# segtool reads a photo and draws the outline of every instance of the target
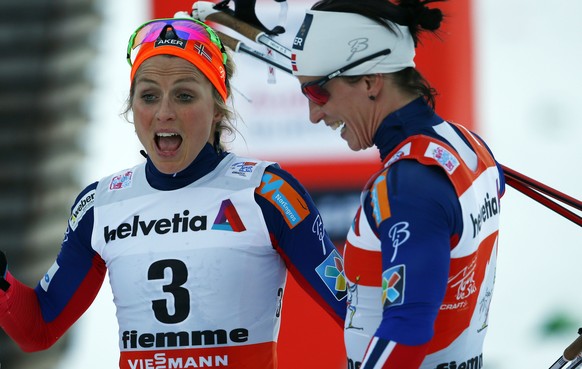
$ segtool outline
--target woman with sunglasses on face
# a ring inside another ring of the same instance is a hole
[[[193,19],[158,19],[144,24],[130,38],[128,57],[131,67],[131,83],[128,110],[132,110],[136,133],[146,152],[146,162],[111,175],[87,187],[77,198],[72,209],[61,250],[55,262],[35,289],[25,286],[6,270],[6,258],[0,251],[0,326],[26,351],[42,350],[52,345],[83,313],[93,301],[108,270],[119,326],[120,368],[191,368],[196,367],[277,368],[276,347],[287,269],[297,280],[341,326],[345,315],[345,281],[342,274],[332,276],[331,269],[341,269],[342,260],[324,230],[320,217],[309,196],[297,181],[274,163],[239,157],[226,151],[221,140],[224,131],[232,130],[227,102],[233,65],[213,30]]]
[[[308,11],[294,41],[293,69],[309,102],[310,120],[339,130],[341,136],[354,152],[377,146],[384,168],[371,177],[361,196],[361,204],[348,235],[344,251],[344,264],[348,287],[348,309],[344,329],[349,368],[429,369],[482,368],[482,351],[495,273],[500,206],[499,202],[505,187],[502,172],[483,141],[461,125],[445,121],[434,110],[435,91],[415,68],[415,48],[422,31],[436,32],[443,18],[442,10],[427,6],[434,1],[404,0],[393,2],[382,0],[324,0],[317,3]]]

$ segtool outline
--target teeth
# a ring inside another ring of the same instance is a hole
[[[157,133],[156,136],[161,137],[167,137],[178,136],[178,134],[174,133]]]
[[[336,130],[346,123],[342,121],[336,121],[331,123],[327,125],[334,130]]]

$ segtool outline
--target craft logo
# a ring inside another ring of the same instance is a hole
[[[328,256],[316,269],[317,273],[338,301],[343,299],[347,294],[347,287],[345,274],[342,259],[338,252],[334,249]]]
[[[391,306],[400,305],[404,302],[405,280],[405,266],[401,264],[402,265],[397,265],[388,269],[382,273],[382,301],[384,308]]]

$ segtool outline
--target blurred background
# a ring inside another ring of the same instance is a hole
[[[176,10],[190,10],[191,1],[84,0],[1,0],[0,13],[0,248],[6,252],[11,272],[32,288],[50,266],[59,250],[71,204],[82,187],[106,175],[142,161],[132,125],[121,117],[129,86],[129,67],[125,60],[127,40],[135,28],[151,17],[171,17]],[[444,118],[465,124],[485,138],[500,163],[577,198],[582,198],[582,156],[578,90],[582,83],[582,29],[576,24],[582,13],[582,2],[574,0],[450,0],[442,7],[449,13],[440,40],[425,40],[418,50],[418,67],[441,93],[436,108]],[[486,369],[548,368],[575,337],[582,324],[582,296],[579,289],[582,229],[508,186],[503,202],[497,278],[484,354]],[[307,186],[320,210],[329,233],[340,248],[357,204],[358,194],[369,173],[380,165],[375,149],[351,153],[337,132],[309,123],[306,102],[295,79],[279,71],[271,73],[265,64],[243,54],[234,54],[239,71],[234,80],[234,106],[240,117],[232,148],[236,153],[279,161]],[[24,354],[0,331],[0,362],[3,369],[113,368],[118,367],[117,326],[110,288],[106,282],[92,307],[54,347],[42,353]],[[289,280],[280,342],[282,369],[295,367],[342,368],[341,334]],[[290,45],[305,11],[314,1],[289,0],[281,43]],[[282,5],[271,0],[257,0],[256,14],[269,27],[282,23]],[[331,363],[315,365],[313,360],[330,358]],[[243,41],[250,46],[262,48],[249,40]]]

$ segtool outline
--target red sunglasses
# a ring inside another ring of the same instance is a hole
[[[339,76],[346,71],[372,59],[382,55],[387,55],[391,53],[391,49],[385,49],[358,60],[343,67],[319,79],[301,84],[301,92],[311,101],[320,106],[324,105],[329,99],[330,95],[328,91],[323,88],[324,85],[334,78]]]

